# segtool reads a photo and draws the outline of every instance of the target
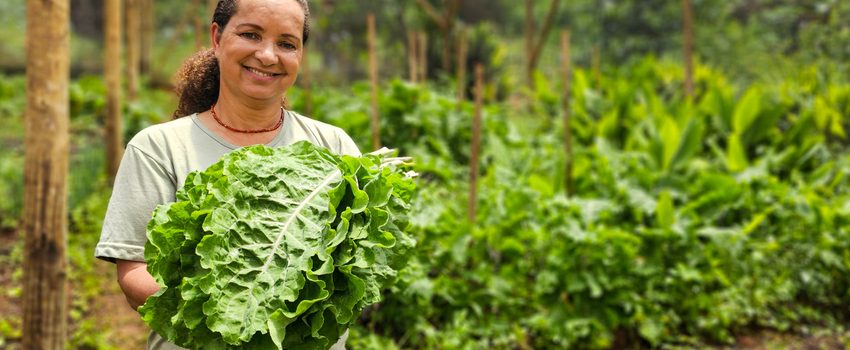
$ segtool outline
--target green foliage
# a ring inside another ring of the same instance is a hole
[[[413,180],[401,174],[392,159],[377,155],[336,157],[327,150],[304,141],[281,148],[254,146],[234,151],[206,170],[190,173],[184,187],[177,192],[177,202],[158,207],[149,226],[145,257],[148,267],[161,289],[140,308],[143,320],[163,337],[184,347],[210,349],[238,348],[257,349],[282,348],[322,349],[333,345],[363,307],[380,301],[381,290],[391,285],[408,259],[407,253],[416,243],[403,232],[407,225],[406,212],[413,188]]]
[[[560,118],[546,83],[531,107],[532,116],[510,116],[502,105],[487,106],[477,222],[466,222],[468,133],[445,133],[456,119],[468,129],[471,112],[425,87],[391,83],[381,97],[383,143],[414,155],[426,180],[413,203],[411,222],[418,242],[417,256],[378,307],[368,309],[351,341],[364,348],[606,348],[632,338],[656,347],[731,342],[736,334],[754,326],[786,331],[807,323],[834,324],[845,316],[841,311],[850,290],[848,180],[850,160],[838,129],[847,130],[848,122],[831,117],[825,110],[846,111],[845,83],[828,77],[828,72],[808,68],[777,83],[735,87],[718,70],[697,66],[697,95],[689,103],[680,92],[683,79],[678,66],[645,58],[606,76],[597,90],[584,70],[576,71],[573,87],[574,172],[578,195],[568,198],[561,194],[564,174]],[[347,113],[362,113],[362,118],[328,117],[365,141],[369,137],[365,86],[353,94],[322,90],[323,106],[352,106]],[[421,146],[444,143],[451,152],[434,153],[440,149]],[[540,127],[515,128],[514,123],[529,124],[528,118]],[[432,164],[441,164],[445,168],[433,171]],[[517,136],[518,129],[534,133]]]

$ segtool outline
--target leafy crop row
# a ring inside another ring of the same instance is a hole
[[[850,86],[813,68],[783,81],[736,87],[726,77],[704,66],[697,70],[697,96],[690,102],[680,94],[681,74],[677,66],[646,59],[605,78],[598,89],[585,70],[577,72],[572,93],[576,197],[563,196],[564,162],[557,87],[541,79],[524,116],[498,103],[486,106],[483,167],[477,222],[465,221],[471,107],[427,88],[394,82],[381,93],[381,111],[384,142],[415,156],[426,181],[413,208],[415,233],[420,243],[416,263],[380,307],[365,312],[359,346],[379,348],[601,348],[621,346],[731,342],[735,334],[757,326],[791,331],[797,325],[815,323],[830,325],[847,317],[843,309],[850,296],[850,157],[845,149],[850,125],[840,117],[850,114]],[[318,92],[316,116],[344,126],[361,140],[368,140],[364,87],[351,96],[331,90]],[[521,132],[528,120],[544,121],[527,133]]]

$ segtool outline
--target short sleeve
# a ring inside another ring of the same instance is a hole
[[[337,153],[341,155],[359,156],[362,154],[358,147],[351,137],[340,128],[336,128],[338,142],[339,142]]]
[[[164,167],[162,162],[148,155],[131,143],[126,150],[118,170],[104,220],[100,240],[95,249],[95,257],[113,262],[117,259],[135,261],[144,261],[144,248],[146,241],[146,227],[157,205],[174,201],[176,189],[176,177]]]

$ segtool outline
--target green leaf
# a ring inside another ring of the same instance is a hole
[[[745,151],[738,136],[733,134],[728,138],[728,146],[726,156],[726,161],[727,169],[732,172],[737,172],[742,171],[748,167],[749,165]]]
[[[757,87],[751,87],[746,92],[735,107],[733,118],[733,132],[739,134],[745,133],[750,127],[759,115],[761,108],[762,91]]]
[[[675,120],[668,117],[664,119],[661,130],[661,137],[663,141],[663,170],[669,170],[672,161],[677,152],[678,152],[681,139],[681,132]]]
[[[665,190],[661,192],[657,203],[656,212],[656,217],[657,223],[660,228],[668,229],[672,228],[672,227],[675,222],[675,211],[672,198],[670,192]]]
[[[158,207],[148,228],[149,240],[145,252],[149,270],[161,287],[160,292],[149,299],[140,310],[146,323],[168,340],[186,348],[234,347],[251,349],[282,348],[321,349],[334,342],[364,306],[380,300],[381,290],[391,285],[406,261],[406,252],[416,243],[401,230],[407,225],[406,212],[413,184],[393,166],[383,166],[379,156],[338,157],[305,141],[290,146],[274,149],[263,146],[248,147],[230,153],[205,171],[192,173],[177,195],[178,202]]]

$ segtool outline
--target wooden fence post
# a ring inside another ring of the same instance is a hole
[[[301,67],[300,81],[302,82],[304,103],[304,114],[311,117],[313,113],[313,104],[312,81],[312,75],[311,66],[309,58],[308,50],[305,46],[303,53]]]
[[[475,113],[473,118],[472,138],[470,168],[470,175],[468,211],[468,219],[470,223],[475,223],[476,219],[477,201],[477,189],[479,166],[482,115],[484,87],[484,69],[481,63],[475,64]]]
[[[104,0],[105,50],[104,69],[107,92],[105,129],[106,167],[107,174],[110,184],[114,181],[123,152],[122,99],[121,66],[121,37],[121,20],[122,12],[121,0]]]
[[[374,14],[369,14],[367,18],[368,32],[369,65],[370,77],[372,87],[371,92],[371,120],[372,142],[373,149],[376,150],[381,147],[379,117],[378,92],[378,75],[376,41],[376,27]]]
[[[467,41],[467,33],[466,28],[461,28],[458,40],[457,63],[456,61],[457,69],[457,99],[458,103],[457,106],[459,110],[463,102],[466,98],[466,69],[468,44]]]
[[[428,78],[428,37],[426,32],[423,31],[418,33],[419,49],[419,62],[420,66],[418,70],[420,77],[418,80],[419,83],[426,83]]]
[[[419,46],[418,41],[418,36],[416,32],[412,30],[408,32],[408,60],[410,79],[410,83],[416,84],[419,76],[418,70],[419,66],[418,61],[419,56],[418,51]]]
[[[64,349],[66,344],[68,312],[67,297],[67,184],[69,141],[69,107],[68,102],[70,29],[68,0],[27,0],[26,50],[27,54],[27,104],[25,118],[25,147],[23,229],[25,236],[23,263],[23,290],[22,349]]]
[[[566,196],[571,197],[575,192],[573,182],[573,155],[572,140],[571,117],[572,70],[571,59],[571,51],[570,32],[566,30],[561,32],[562,66],[564,77],[563,114],[563,123],[565,154],[565,169],[564,176]]]
[[[154,9],[153,0],[140,0],[140,8],[139,12],[141,13],[139,21],[140,22],[139,35],[140,36],[139,43],[140,58],[139,67],[140,74],[145,75],[150,74],[151,70],[152,48],[154,40],[155,31],[154,22]]]
[[[142,0],[126,0],[126,36],[127,58],[126,72],[127,78],[127,97],[128,101],[135,101],[138,92],[138,88],[140,59],[140,42],[141,26],[140,22],[141,18],[141,5]]]
[[[683,51],[685,70],[685,83],[684,81],[685,94],[688,100],[693,99],[694,89],[694,74],[693,57],[694,35],[694,28],[692,4],[690,0],[682,0],[683,22],[683,28],[684,44]]]

